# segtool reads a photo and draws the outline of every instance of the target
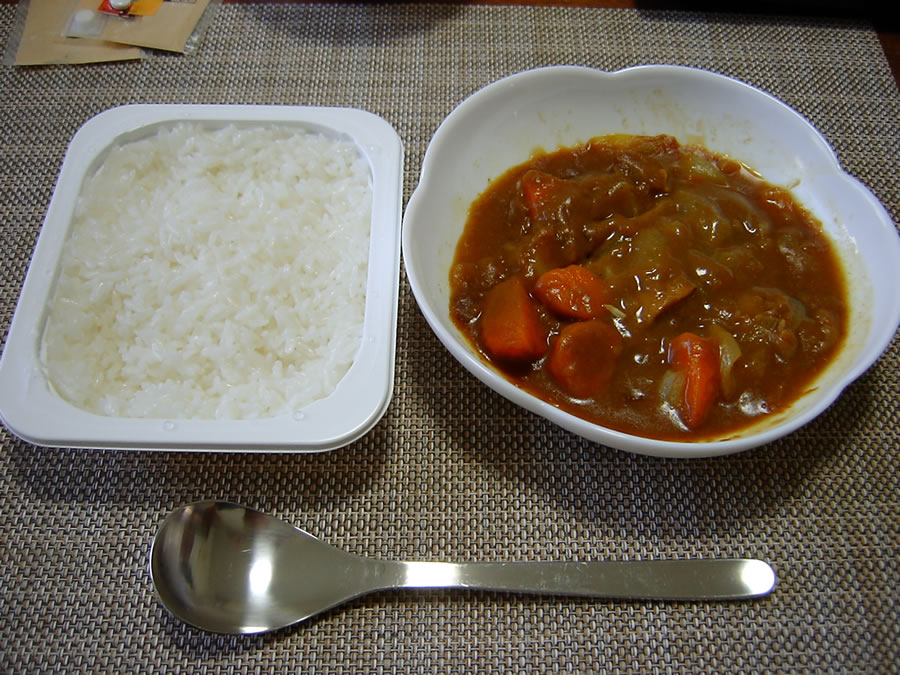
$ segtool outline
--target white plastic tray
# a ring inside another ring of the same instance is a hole
[[[392,397],[399,282],[403,150],[401,140],[389,123],[372,113],[356,109],[283,106],[203,105],[134,105],[110,109],[89,120],[74,136],[68,148],[25,281],[0,362],[0,420],[16,435],[36,445],[95,448],[305,452],[330,450],[346,445],[367,433],[383,415]],[[353,364],[331,395],[284,416],[254,420],[192,420],[119,418],[96,415],[73,406],[54,393],[41,369],[39,350],[46,309],[81,185],[111,145],[151,135],[157,127],[188,120],[218,127],[229,123],[253,125],[273,123],[296,126],[354,141],[371,166],[373,193],[366,304],[362,342]]]

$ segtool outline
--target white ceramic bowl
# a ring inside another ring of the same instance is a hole
[[[280,106],[170,105],[135,105],[111,109],[89,120],[74,136],[67,151],[22,290],[0,364],[0,418],[13,433],[30,442],[41,445],[70,447],[300,452],[330,450],[347,444],[367,433],[383,415],[392,396],[399,282],[403,147],[398,134],[385,120],[363,110]],[[182,420],[117,418],[96,415],[77,408],[54,393],[40,365],[39,347],[48,301],[82,181],[95,170],[108,148],[116,142],[147,137],[161,126],[189,120],[210,126],[275,124],[294,126],[354,142],[370,165],[373,194],[363,338],[352,366],[331,395],[290,413],[268,419],[246,420]]]
[[[446,348],[477,378],[508,399],[587,439],[615,448],[656,456],[695,457],[729,454],[770,442],[809,422],[831,404],[843,390],[880,356],[900,324],[900,238],[886,210],[858,180],[844,173],[826,140],[794,110],[759,90],[728,77],[696,69],[672,66],[642,66],[611,73],[567,65],[523,72],[490,84],[461,103],[441,124],[426,151],[419,183],[406,208],[402,239],[404,262],[411,287],[426,319]],[[852,313],[846,346],[810,392],[789,408],[730,438],[701,442],[666,442],[625,434],[596,425],[557,409],[516,387],[485,364],[452,323],[449,314],[449,268],[471,204],[495,176],[528,159],[534,149],[552,150],[611,133],[671,134],[684,143],[698,143],[739,160],[759,171],[768,182],[792,188],[794,195],[819,219],[838,250],[847,272]]]

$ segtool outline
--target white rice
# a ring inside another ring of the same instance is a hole
[[[363,325],[371,206],[371,183],[368,165],[354,144],[286,126],[206,128],[186,122],[147,138],[113,148],[83,186],[42,338],[41,355],[50,383],[61,396],[82,409],[108,416],[189,419],[254,419],[286,414],[331,393],[349,368],[360,345]]]

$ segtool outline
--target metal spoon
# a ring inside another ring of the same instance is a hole
[[[607,562],[538,562],[482,563],[402,562],[360,557],[331,546],[277,518],[246,507],[224,502],[201,502],[178,508],[164,520],[150,551],[150,574],[160,601],[174,616],[198,628],[219,633],[248,634],[264,632],[297,623],[353,598],[375,591],[400,588],[469,588],[499,591],[629,599],[683,600],[722,600],[761,597],[773,591],[776,576],[768,563],[750,559],[708,559]]]

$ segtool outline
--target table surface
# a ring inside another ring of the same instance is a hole
[[[828,0],[824,3],[804,0],[789,0],[785,2],[755,2],[752,7],[737,4],[727,5],[709,0],[692,0],[676,5],[680,10],[745,12],[750,10],[756,14],[787,15],[795,17],[850,18],[866,20],[871,23],[877,34],[896,81],[900,86],[900,25],[895,11],[890,10],[891,4],[873,2],[855,3],[850,0]],[[439,0],[442,4],[459,5],[498,5],[554,7],[559,6],[627,9],[664,10],[672,7],[672,3],[665,0]],[[309,0],[267,0],[271,2],[301,2]],[[230,3],[241,3],[249,0],[223,0]],[[0,0],[0,2],[15,2],[15,0]],[[332,2],[342,2],[345,0],[325,0]]]
[[[390,409],[369,435],[342,450],[316,455],[207,454],[46,449],[29,445],[0,429],[0,672],[264,672],[697,671],[726,672],[895,672],[900,661],[898,472],[900,343],[896,338],[881,359],[817,420],[781,441],[736,456],[684,461],[636,456],[589,443],[517,408],[477,383],[448,355],[426,325],[401,271],[395,389]],[[425,147],[441,120],[467,95],[501,76],[532,67],[568,63],[613,70],[641,63],[675,63],[715,70],[756,85],[795,107],[830,140],[844,167],[870,187],[896,221],[900,212],[900,96],[878,34],[868,19],[619,8],[402,4],[240,4],[219,6],[202,47],[192,56],[156,55],[137,62],[73,67],[0,68],[0,102],[4,131],[0,144],[0,330],[4,339],[67,144],[79,125],[106,108],[127,103],[249,103],[353,106],[374,111],[395,126],[405,145],[404,200],[416,185]],[[336,545],[361,554],[398,559],[473,560],[562,560],[750,556],[772,561],[780,583],[770,598],[738,603],[611,602],[454,591],[384,593],[363,597],[304,624],[261,637],[210,636],[174,621],[155,600],[146,570],[150,540],[167,511],[205,497],[234,500],[282,516]],[[0,41],[12,31],[15,6],[0,4]]]

